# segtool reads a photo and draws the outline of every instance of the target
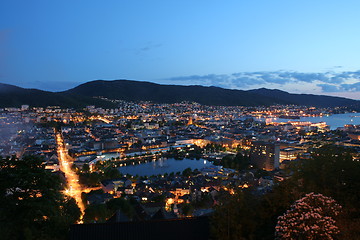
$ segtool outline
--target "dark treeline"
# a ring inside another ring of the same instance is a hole
[[[230,240],[233,239],[274,239],[275,228],[278,217],[285,213],[296,200],[311,192],[320,193],[334,199],[343,207],[342,213],[337,220],[337,224],[340,230],[340,234],[337,239],[359,239],[360,233],[360,163],[353,160],[352,153],[350,150],[337,146],[324,146],[312,154],[312,159],[295,161],[286,170],[293,173],[290,178],[281,182],[273,188],[271,192],[261,195],[258,194],[252,189],[241,190],[216,207],[215,215],[213,216],[212,227],[214,239]]]
[[[62,192],[64,185],[59,174],[55,174],[45,170],[45,166],[41,158],[34,156],[26,156],[21,159],[13,157],[4,158],[0,159],[0,239],[15,240],[50,239],[61,240],[67,238],[69,226],[74,223],[79,219],[81,213],[74,199],[66,197]]]
[[[220,165],[226,168],[231,168],[239,171],[248,169],[250,164],[250,160],[249,153],[246,151],[240,151],[235,155],[227,155],[220,160],[218,160],[214,161],[214,165]]]

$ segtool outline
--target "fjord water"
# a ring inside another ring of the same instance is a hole
[[[136,165],[131,165],[120,167],[119,170],[122,174],[126,174],[143,176],[147,176],[156,175],[174,172],[181,172],[187,168],[191,168],[192,170],[197,169],[199,170],[205,167],[209,167],[213,166],[209,161],[202,159],[197,160],[195,159],[190,159],[176,160],[173,158],[161,158],[163,159],[156,160],[149,162]]]
[[[320,117],[302,117],[299,119],[290,119],[276,118],[278,119],[273,118],[272,121],[275,122],[279,122],[298,121],[305,121],[315,123],[322,122],[326,122],[328,126],[329,125],[331,130],[335,130],[339,127],[343,127],[347,124],[360,125],[360,113],[347,113],[343,114],[339,114],[327,115]]]

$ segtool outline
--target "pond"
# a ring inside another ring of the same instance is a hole
[[[181,172],[187,168],[191,168],[192,170],[197,169],[199,170],[205,167],[210,167],[214,165],[207,160],[203,159],[195,160],[197,159],[189,159],[177,160],[173,158],[162,158],[158,160],[154,160],[149,162],[136,165],[130,165],[117,168],[122,174],[126,174],[144,176],[148,176],[168,173],[175,172]]]

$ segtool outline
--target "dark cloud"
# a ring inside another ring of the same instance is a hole
[[[158,48],[162,46],[162,44],[155,44],[150,42],[146,44],[147,45],[141,48],[140,49],[141,52],[145,52],[151,50],[155,48]]]
[[[168,79],[166,80],[175,81],[180,84],[212,85],[227,88],[234,88],[243,89],[261,86],[273,85],[300,84],[314,84],[314,86],[320,87],[323,92],[355,91],[360,91],[360,71],[346,72],[341,72],[337,73],[332,71],[321,73],[306,73],[290,71],[261,71],[259,72],[240,72],[229,74],[213,74],[203,75],[181,76]],[[359,83],[351,84],[347,83],[350,81],[352,82],[359,79]]]
[[[259,79],[255,77],[251,77],[246,75],[236,74],[227,75],[207,74],[209,75],[205,75],[199,76],[201,75],[183,76],[170,78],[169,80],[173,81],[177,81],[178,83],[187,84],[189,83],[196,84],[212,86],[217,86],[227,88],[243,88],[248,86],[260,84],[264,84],[266,82],[262,79]]]
[[[219,75],[213,74],[209,74],[207,75],[199,75],[183,76],[170,78],[169,80],[178,81],[182,81],[205,80],[216,81],[221,80],[228,79],[228,76],[226,75]]]
[[[282,72],[278,75],[281,77],[287,79],[292,79],[296,81],[304,82],[308,82],[310,83],[316,81],[327,81],[325,80],[329,78],[323,73],[309,73],[291,72]]]
[[[265,82],[261,79],[252,78],[248,77],[244,76],[246,77],[240,77],[232,79],[232,82],[234,86],[241,88],[253,85],[264,84]]]
[[[360,91],[360,82],[356,82],[358,83],[348,84],[342,84],[341,87],[343,89],[346,91],[350,91],[352,92],[356,91]]]
[[[321,89],[325,92],[345,92],[343,91],[350,92],[355,92],[360,91],[360,82],[356,82],[358,83],[346,84],[335,85],[331,84],[318,84],[317,86],[321,87]]]
[[[267,83],[284,84],[289,81],[287,80],[289,79],[282,78],[277,74],[271,73],[263,73],[260,77],[263,81]]]
[[[339,92],[342,90],[337,86],[329,84],[317,84],[317,86],[321,87],[322,91],[325,92],[329,92],[327,93],[334,92]]]
[[[336,83],[338,84],[343,82],[347,80],[347,79],[348,78],[339,76],[336,76],[328,78],[326,82],[332,83]]]

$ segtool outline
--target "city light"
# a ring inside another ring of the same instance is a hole
[[[81,211],[81,215],[79,223],[82,223],[82,218],[84,214],[85,208],[85,207],[82,201],[81,194],[83,190],[81,186],[78,182],[79,180],[78,176],[71,168],[73,161],[70,156],[66,153],[66,149],[64,143],[64,142],[60,133],[56,133],[56,140],[58,148],[57,150],[58,152],[58,157],[61,171],[64,172],[68,187],[64,192],[65,195],[72,197],[76,200],[77,204]]]

